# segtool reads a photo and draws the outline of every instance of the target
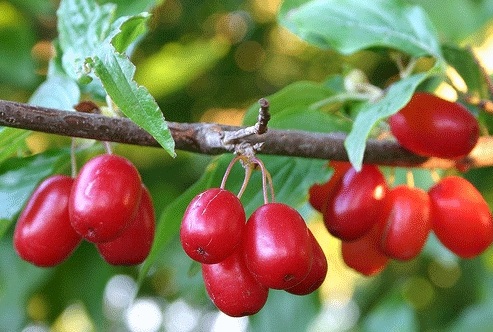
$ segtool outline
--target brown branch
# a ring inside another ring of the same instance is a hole
[[[77,137],[144,146],[159,146],[155,139],[127,118],[111,118],[100,115],[57,110],[8,101],[0,101],[0,126],[5,126],[67,136]],[[262,135],[254,134],[242,139],[250,144],[263,143],[261,154],[277,155],[334,160],[349,160],[343,145],[346,135],[341,133],[316,133],[303,131],[270,129]],[[245,129],[245,127],[228,126],[210,123],[185,123],[167,122],[176,144],[176,149],[181,150],[213,155],[232,151],[232,145],[224,144],[223,139],[227,133]],[[456,166],[455,161],[417,156],[399,146],[395,141],[387,140],[375,140],[369,139],[364,158],[364,163],[407,167],[448,168]],[[471,154],[459,162],[462,167],[480,167],[493,165],[493,137],[487,136],[481,138],[478,144]]]

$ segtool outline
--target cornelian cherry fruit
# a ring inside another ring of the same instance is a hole
[[[286,289],[287,292],[292,294],[299,295],[306,295],[311,293],[320,287],[324,281],[328,270],[327,260],[323,251],[320,245],[313,235],[311,231],[309,230],[311,240],[312,244],[313,258],[313,262],[310,271],[303,281],[293,287]]]
[[[477,120],[465,107],[458,103],[445,100],[426,92],[417,92],[412,97],[409,103],[397,113],[389,117],[389,124],[392,133],[403,147],[419,155],[446,158],[458,158],[467,155],[473,148],[476,144],[479,136],[479,128]]]
[[[476,256],[483,252],[493,242],[493,226],[492,215],[486,202],[479,191],[468,181],[462,177],[452,176],[444,178],[432,187],[429,192],[431,207],[431,217],[433,231],[444,246],[460,257],[465,258],[471,258]]]
[[[341,246],[342,258],[347,266],[364,275],[371,276],[378,274],[384,269],[390,259],[380,250],[378,245],[379,237],[379,231],[377,227],[373,227],[370,232],[358,239],[350,242],[342,241]]]
[[[147,188],[143,187],[142,195],[137,214],[135,218],[131,223],[119,237],[112,241],[101,243],[97,243],[96,246],[100,254],[107,263],[114,265],[134,265],[142,263],[147,257],[150,251],[154,237],[155,231],[155,218],[152,198]]]
[[[387,185],[384,177],[377,167],[372,165],[363,165],[361,171],[357,172],[354,168],[350,168],[344,175],[338,187],[334,192],[333,197],[330,197],[323,214],[324,222],[328,231],[334,236],[346,241],[352,241],[358,239],[368,232],[376,222],[380,209],[380,204],[387,191]]]
[[[46,179],[35,189],[19,217],[15,228],[13,241],[15,250],[21,258],[35,265],[43,267],[50,267],[58,264],[65,260],[76,248],[81,241],[81,236],[75,232],[70,223],[68,205],[70,192],[74,181],[71,177],[60,175],[55,175]]]
[[[412,188],[405,185],[401,185],[390,190],[383,201],[378,224],[379,242],[381,251],[391,258],[402,260],[408,260],[417,256],[422,249],[431,230],[431,224],[429,216],[430,212],[430,200],[427,193],[419,188]]]
[[[243,206],[240,201],[234,194],[227,190],[219,188],[213,188],[205,191],[194,198],[188,206],[183,217],[180,229],[180,240],[183,248],[189,257],[201,263],[210,264],[219,263],[233,253],[241,241],[245,226],[246,218]]]
[[[255,314],[263,307],[267,300],[268,294],[268,288],[259,283],[250,272],[246,266],[241,250],[237,250],[227,258],[219,263],[213,264],[202,264],[202,274],[206,290],[213,303],[223,312],[228,315],[234,317],[238,317]]]
[[[141,198],[142,192],[141,178],[138,171],[130,161],[122,157],[115,155],[106,154],[94,157],[83,166],[75,180],[69,200],[69,210],[72,227],[84,238],[91,242],[106,242],[116,239],[135,218]]]
[[[333,194],[333,193],[337,188],[344,174],[351,168],[351,164],[348,162],[330,161],[329,166],[333,168],[333,173],[330,179],[326,183],[322,184],[315,184],[310,187],[309,192],[309,202],[313,208],[320,212],[324,211],[328,200]]]
[[[313,257],[312,241],[307,227],[301,215],[294,209],[282,203],[268,203],[259,207],[248,219],[243,240],[243,248],[246,263],[248,268],[260,283],[267,287],[275,289],[286,289],[294,286],[303,281],[311,269]]]

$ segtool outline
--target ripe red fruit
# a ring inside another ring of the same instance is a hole
[[[302,282],[286,290],[289,293],[297,295],[306,295],[311,293],[320,287],[324,281],[326,276],[328,267],[326,258],[324,253],[320,245],[313,235],[311,231],[309,230],[311,240],[312,244],[313,256],[313,261],[312,266],[308,274]]]
[[[21,258],[35,265],[45,267],[53,266],[60,263],[68,257],[75,249],[81,241],[81,237],[73,230],[69,220],[68,203],[73,181],[71,177],[60,175],[55,175],[46,179],[35,189],[19,217],[15,228],[13,240],[15,249]]]
[[[411,188],[406,185],[402,185],[394,188],[388,192],[383,202],[379,222],[378,220],[379,234],[379,241],[382,252],[391,258],[402,260],[408,260],[413,258],[419,254],[422,249],[431,230],[431,222],[429,217],[430,211],[430,200],[428,194],[420,188]]]
[[[301,215],[294,209],[282,203],[269,203],[261,206],[252,214],[248,220],[243,240],[245,259],[247,266],[260,283],[267,287],[277,289],[286,289],[294,286],[304,280],[310,270],[313,260],[312,243],[308,229]]]
[[[155,218],[152,198],[147,188],[143,187],[142,195],[137,214],[135,218],[131,223],[119,237],[113,241],[96,244],[98,251],[105,261],[113,265],[134,265],[142,263],[147,257],[150,251],[154,237],[155,231]]]
[[[364,275],[369,276],[376,275],[384,269],[389,259],[384,253],[382,253],[378,247],[378,231],[376,226],[371,231],[355,241],[347,242],[343,241],[341,244],[341,250],[343,259],[346,265],[351,268]]]
[[[450,102],[442,99],[432,94],[424,92],[417,92],[412,97],[409,103],[397,113],[393,115],[389,118],[389,122],[391,131],[401,145],[407,149],[417,154],[425,156],[432,156],[444,158],[458,158],[467,155],[473,148],[476,144],[479,136],[479,127],[476,119],[465,107],[458,103]]]
[[[315,184],[310,187],[309,192],[309,202],[313,208],[320,212],[324,212],[326,204],[329,198],[336,189],[340,183],[341,179],[346,172],[352,165],[348,162],[329,161],[329,165],[334,169],[331,177],[326,183],[322,184]]]
[[[246,217],[243,207],[239,199],[232,193],[224,189],[216,188],[212,188],[196,196],[188,206],[183,217],[180,229],[180,240],[183,248],[189,257],[199,262],[209,264],[217,263],[223,260],[233,253],[241,241],[243,232],[245,227]]]
[[[238,317],[255,314],[263,307],[266,302],[268,295],[268,288],[259,283],[250,272],[246,266],[241,249],[237,251],[221,262],[216,264],[202,264],[202,274],[206,290],[209,296],[218,309],[230,316],[234,317]]]
[[[142,191],[141,179],[137,169],[130,161],[120,156],[105,154],[96,157],[87,162],[81,169],[74,183],[69,202],[69,208],[71,223],[75,230],[88,241],[97,243],[110,241],[115,239],[122,234],[126,227],[134,220],[141,197]]]
[[[433,230],[442,244],[457,255],[464,258],[470,258],[478,255],[484,251],[493,241],[493,226],[492,215],[486,202],[479,191],[469,182],[463,178],[455,176],[450,176],[443,179],[432,187],[429,191],[431,206],[431,218]]]
[[[376,222],[380,209],[380,205],[381,201],[385,196],[387,189],[385,178],[376,166],[370,165],[364,165],[359,173],[352,167],[345,173],[339,186],[334,192],[334,197],[330,197],[323,215],[325,224],[328,231],[333,235],[345,241],[352,241],[358,239],[369,231]]]

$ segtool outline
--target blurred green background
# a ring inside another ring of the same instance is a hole
[[[136,287],[137,268],[114,268],[104,263],[92,246],[84,243],[68,261],[54,269],[38,269],[23,262],[13,253],[10,228],[0,242],[0,331],[244,331],[248,329],[259,331],[342,331],[346,330],[379,331],[491,331],[493,327],[493,251],[489,251],[477,259],[464,261],[458,260],[431,238],[420,258],[407,263],[392,263],[381,276],[369,279],[363,278],[344,267],[339,256],[338,242],[322,230],[319,216],[306,205],[301,212],[310,219],[312,228],[324,244],[329,259],[329,275],[319,294],[304,298],[286,298],[273,291],[268,306],[251,321],[220,316],[205,295],[199,274],[194,273],[189,260],[184,260],[176,238],[143,284],[134,303],[130,305]],[[131,1],[117,0],[119,15],[153,8],[149,32],[134,50],[132,58],[137,67],[136,80],[150,90],[169,121],[188,122],[215,122],[238,125],[248,107],[260,98],[276,92],[290,83],[302,80],[321,82],[330,74],[341,73],[348,67],[361,68],[376,85],[396,74],[397,69],[385,54],[367,51],[348,56],[320,50],[303,42],[277,24],[275,19],[280,0],[212,1],[172,0],[165,1],[141,0]],[[56,1],[0,1],[0,99],[25,102],[44,79],[49,59],[53,56],[52,40],[56,37]],[[157,215],[200,177],[212,157],[180,152],[174,161],[161,149],[117,145],[115,151],[130,158],[138,167],[153,196]],[[477,45],[488,68],[490,58],[489,37],[493,27],[493,0],[408,0],[423,6],[436,26],[443,41],[461,45],[468,44]],[[69,145],[67,138],[36,133],[27,138],[27,146],[33,154]],[[490,168],[469,171],[466,176],[483,192],[489,203],[493,202],[493,176]],[[427,171],[416,171],[416,182],[425,188],[432,182]],[[0,177],[16,165],[3,163],[0,168]]]

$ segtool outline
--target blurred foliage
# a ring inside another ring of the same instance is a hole
[[[136,80],[151,91],[168,121],[192,122],[203,121],[235,124],[255,122],[257,105],[252,106],[260,97],[271,96],[274,127],[324,131],[349,131],[353,115],[346,103],[304,111],[319,100],[332,97],[343,90],[342,75],[354,68],[361,69],[375,85],[387,87],[399,71],[388,53],[377,46],[344,56],[333,50],[321,50],[303,41],[276,22],[280,0],[215,0],[199,2],[190,0],[111,0],[118,5],[117,16],[133,15],[145,10],[151,10],[148,33],[130,50],[136,67]],[[199,310],[205,327],[205,317],[215,309],[206,296],[197,270],[181,249],[176,233],[181,214],[189,200],[202,189],[218,185],[230,156],[212,157],[181,152],[173,160],[161,149],[117,145],[114,152],[127,156],[136,164],[154,199],[160,235],[147,262],[140,268],[112,267],[104,263],[93,246],[85,243],[64,263],[53,269],[36,268],[20,260],[12,248],[12,226],[29,193],[42,178],[54,172],[69,173],[68,139],[41,134],[35,134],[3,127],[0,132],[0,200],[7,205],[0,207],[0,303],[0,331],[20,331],[29,324],[51,325],[54,331],[64,331],[59,321],[76,305],[89,320],[88,330],[115,330],[115,323],[103,308],[106,284],[113,275],[125,274],[141,282],[139,297],[152,298],[164,308],[184,298],[194,310]],[[458,260],[431,236],[420,258],[404,263],[393,262],[379,277],[368,279],[359,277],[342,266],[337,244],[331,239],[325,244],[330,250],[328,279],[321,291],[308,297],[285,296],[283,292],[272,292],[265,308],[250,320],[251,331],[338,331],[351,329],[357,331],[489,331],[493,325],[493,250],[473,260]],[[56,16],[58,1],[0,0],[0,99],[26,102],[44,79],[56,49],[50,42],[58,36]],[[419,4],[436,30],[429,33],[446,46],[436,51],[462,75],[472,94],[488,97],[473,58],[461,46],[477,46],[491,38],[493,0],[401,0],[395,4]],[[295,205],[305,217],[316,225],[321,219],[306,204],[306,192],[310,184],[324,180],[330,175],[321,161],[268,157],[262,158],[273,175],[279,200]],[[493,207],[492,168],[482,168],[465,174]],[[50,82],[46,89],[58,88],[51,104],[70,107],[72,86],[64,81]],[[249,213],[258,205],[260,180],[256,173],[245,196]],[[76,155],[80,164],[103,149],[89,141],[82,141],[89,148]],[[416,185],[426,188],[432,183],[429,171],[415,170]],[[241,169],[238,165],[227,186],[236,189],[241,181]],[[395,184],[405,182],[405,170],[397,170]],[[419,88],[436,87],[436,79],[427,79]],[[491,132],[493,125],[489,118],[481,120],[486,130]],[[417,66],[426,73],[433,65],[425,61]],[[307,1],[284,1],[287,9]],[[371,121],[377,121],[391,113],[371,115]],[[404,102],[408,96],[392,102],[395,109]],[[344,285],[337,290],[327,284]],[[411,90],[422,81],[416,79]],[[81,99],[90,97],[83,93]]]

